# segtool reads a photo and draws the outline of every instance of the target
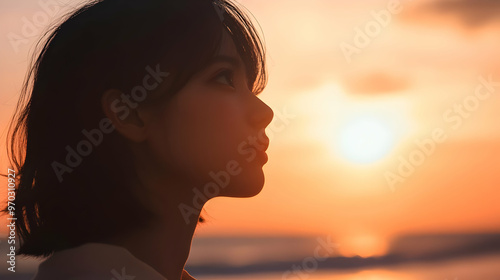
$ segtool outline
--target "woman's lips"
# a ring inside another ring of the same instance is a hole
[[[257,153],[262,157],[263,162],[266,163],[268,162],[268,156],[266,152],[262,151]]]

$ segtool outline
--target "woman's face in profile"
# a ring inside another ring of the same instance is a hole
[[[261,191],[264,181],[262,167],[267,161],[266,150],[270,141],[263,131],[273,118],[273,111],[249,89],[244,66],[232,40],[226,34],[219,51],[208,66],[197,74],[178,92],[173,96],[154,119],[148,131],[148,141],[151,154],[159,166],[162,178],[181,186],[188,185],[190,194],[195,187],[208,197],[221,196],[247,197],[256,195]]]

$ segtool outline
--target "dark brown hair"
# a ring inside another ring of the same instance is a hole
[[[258,94],[266,85],[265,61],[263,44],[247,15],[228,0],[102,0],[90,2],[67,16],[63,22],[48,32],[40,42],[22,91],[10,129],[9,157],[19,177],[15,200],[17,221],[16,228],[21,244],[18,254],[46,257],[55,251],[76,246],[88,242],[100,242],[121,232],[146,225],[153,215],[140,197],[140,186],[133,164],[134,159],[127,147],[127,140],[114,131],[101,137],[97,130],[105,119],[100,103],[101,96],[107,89],[117,89],[126,92],[141,84],[147,71],[169,72],[169,87],[161,95],[167,98],[180,90],[192,76],[204,68],[220,46],[223,32],[228,31],[245,65],[251,89]]]

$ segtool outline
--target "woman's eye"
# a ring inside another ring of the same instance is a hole
[[[233,74],[234,73],[230,70],[225,70],[221,72],[213,79],[217,82],[228,85],[232,87],[234,87]]]

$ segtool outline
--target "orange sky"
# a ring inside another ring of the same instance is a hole
[[[477,3],[474,9],[458,5],[439,10],[441,4],[435,1],[419,1],[419,5],[402,0],[399,14],[391,14],[390,19],[348,62],[340,46],[345,42],[353,46],[358,27],[362,30],[374,22],[374,15],[388,10],[388,1],[374,0],[361,3],[352,1],[240,0],[258,20],[265,36],[270,74],[270,84],[261,96],[276,112],[287,112],[295,116],[281,131],[271,131],[270,161],[265,168],[267,176],[265,188],[259,196],[249,199],[217,198],[206,206],[209,222],[198,231],[200,235],[259,234],[331,234],[341,239],[356,238],[364,240],[410,232],[500,231],[500,204],[496,201],[500,194],[500,123],[497,116],[500,111],[500,86],[463,117],[459,126],[453,106],[473,101],[475,90],[480,84],[478,76],[500,81],[500,23],[489,18],[490,13],[499,18],[499,6],[487,6],[485,1],[463,1]],[[0,4],[0,108],[0,124],[2,137],[26,68],[31,43],[21,45],[17,54],[7,38],[9,32],[22,33],[23,17],[30,18],[42,10],[34,0]],[[396,173],[402,157],[408,159],[418,148],[415,142],[430,138],[437,128],[447,138],[403,181],[391,188],[384,177],[387,172]],[[352,157],[359,156],[360,147],[350,145],[360,134],[376,139],[380,138],[380,147],[369,147],[360,154],[373,153],[377,160],[364,165]],[[0,169],[6,170],[4,146],[2,142]],[[375,124],[374,131],[359,125],[359,120]],[[350,140],[346,147],[340,139]],[[477,15],[484,20],[472,21]],[[3,187],[0,196],[5,198]]]

